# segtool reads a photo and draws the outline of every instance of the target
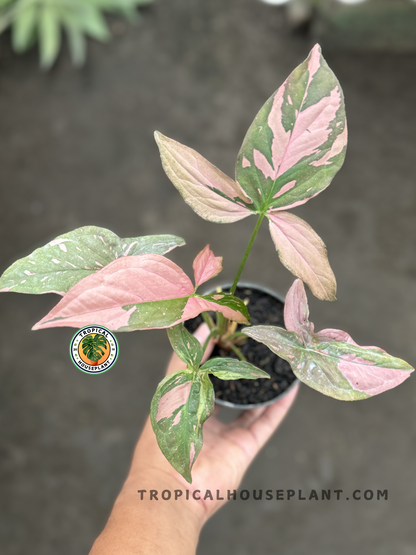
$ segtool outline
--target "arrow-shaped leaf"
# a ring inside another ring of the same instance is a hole
[[[205,297],[195,295],[193,283],[178,266],[168,259],[160,255],[138,255],[119,258],[97,272],[86,277],[69,290],[63,298],[33,329],[68,326],[79,328],[92,322],[115,331],[130,331],[142,329],[167,328],[194,317],[206,310],[221,312],[225,317],[243,323],[247,323],[247,317],[239,311],[240,301],[232,296],[223,294]]]
[[[192,483],[191,470],[200,451],[203,443],[202,426],[212,413],[214,408],[214,390],[207,373],[188,371],[175,372],[167,376],[159,385],[151,403],[151,421],[160,449],[170,463],[188,482]]]
[[[194,260],[193,265],[194,272],[195,278],[195,283],[196,287],[214,277],[222,271],[222,257],[215,257],[212,251],[210,249],[208,244],[197,256]]]
[[[240,220],[252,214],[248,207],[252,203],[238,184],[223,173],[194,150],[155,131],[155,138],[159,148],[163,167],[167,175],[184,199],[187,204],[191,206],[196,213],[204,219],[219,223],[228,223]]]
[[[168,336],[173,349],[182,361],[184,362],[192,368],[199,367],[203,356],[203,351],[200,342],[191,334],[186,330],[182,323],[167,330]]]
[[[343,94],[339,82],[323,58],[320,47],[316,44],[306,61],[296,68],[281,87],[263,106],[248,131],[238,156],[236,168],[236,179],[246,193],[253,201],[258,210],[285,209],[305,203],[328,186],[344,161],[347,141],[347,132]]]
[[[288,361],[297,377],[311,387],[327,395],[342,400],[357,400],[367,398],[395,387],[408,378],[414,369],[403,360],[392,356],[377,347],[360,347],[346,333],[339,330],[325,330],[316,334],[313,331],[313,325],[308,322],[308,308],[303,283],[297,279],[288,294],[289,302],[285,307],[285,324],[294,331],[272,326],[255,326],[243,329],[243,333],[266,345],[279,356]]]
[[[321,300],[335,300],[336,286],[336,280],[328,260],[326,247],[321,239],[307,223],[297,216],[288,212],[275,212],[268,215],[270,223],[270,232],[281,262],[287,268],[296,276],[302,279],[309,287],[314,295]]]
[[[160,235],[121,239],[115,234],[109,230],[94,226],[85,226],[68,233],[59,236],[44,246],[35,250],[32,254],[17,261],[4,272],[0,279],[0,291],[8,291],[25,293],[40,294],[53,292],[63,295],[78,282],[89,275],[98,271],[120,257],[145,254],[156,254],[163,255],[175,248],[186,244],[183,239],[170,235]]]

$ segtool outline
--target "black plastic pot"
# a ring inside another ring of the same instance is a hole
[[[240,348],[248,361],[269,373],[272,379],[223,381],[211,376],[216,396],[215,402],[222,406],[240,410],[246,410],[269,405],[280,399],[290,391],[298,381],[291,369],[289,364],[271,351],[265,346],[249,338],[246,344]],[[276,325],[284,327],[283,315],[284,297],[271,290],[256,284],[246,283],[240,283],[235,294],[243,299],[250,298],[248,308],[252,318],[250,322],[253,325]],[[190,331],[194,331],[202,321],[201,315],[193,320],[187,322],[186,326]],[[216,345],[211,356],[213,358],[220,356],[236,356],[231,352],[225,352]],[[222,284],[221,289],[226,291],[230,289],[231,284]],[[215,292],[216,288],[203,292],[207,294]]]

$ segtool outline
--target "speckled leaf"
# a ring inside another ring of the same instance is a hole
[[[251,214],[250,207],[252,203],[238,184],[223,173],[194,150],[155,131],[155,138],[159,148],[163,167],[167,175],[184,199],[187,204],[191,206],[198,215],[207,220],[219,223],[228,223],[240,220]]]
[[[167,330],[168,337],[172,347],[181,360],[191,367],[199,367],[203,356],[203,352],[202,347],[198,339],[188,332],[182,324],[179,324]]]
[[[309,287],[314,295],[321,300],[335,301],[336,287],[336,280],[328,260],[326,247],[322,240],[306,222],[297,216],[288,212],[277,212],[268,214],[270,233],[283,265],[296,276],[302,279]]]
[[[360,347],[346,333],[339,330],[325,330],[316,334],[313,331],[313,325],[308,322],[308,308],[303,283],[297,279],[289,292],[289,304],[285,308],[285,324],[295,332],[272,326],[256,326],[244,329],[243,333],[266,345],[279,356],[289,362],[295,375],[306,384],[326,395],[342,400],[360,400],[379,394],[395,387],[408,378],[414,369],[403,360],[392,356],[377,347]]]
[[[98,271],[119,257],[144,254],[157,254],[162,255],[177,247],[185,244],[183,239],[170,235],[160,235],[121,239],[111,231],[103,228],[92,226],[85,226],[65,234],[61,235],[43,247],[37,249],[30,255],[17,261],[5,271],[0,280],[0,291],[8,291],[25,293],[40,294],[52,292],[63,295],[73,286],[88,275]]]
[[[347,141],[347,132],[343,94],[339,82],[323,58],[320,47],[316,45],[305,62],[296,68],[281,87],[263,106],[248,131],[237,159],[236,172],[237,181],[252,200],[257,210],[285,209],[305,203],[328,186],[344,161]]]
[[[233,358],[216,358],[214,359],[210,359],[201,366],[201,370],[208,372],[223,380],[247,379],[270,378],[270,375],[257,367],[247,362],[237,360]]]
[[[220,311],[226,318],[234,319],[238,322],[247,323],[246,317],[237,310],[233,310],[230,306],[238,306],[238,300],[232,297],[227,299],[227,303],[221,304],[223,295],[217,301],[211,302],[211,296],[194,296],[194,286],[186,274],[175,263],[160,255],[138,255],[118,258],[99,271],[86,277],[69,290],[63,298],[33,329],[40,329],[50,327],[81,327],[92,323],[105,326],[113,331],[128,331],[170,327],[195,316],[206,310]]]
[[[214,389],[206,372],[178,371],[165,377],[159,385],[151,403],[151,421],[160,449],[173,468],[183,476],[188,482],[192,483],[191,470],[202,447],[203,441],[202,427],[204,423],[212,413],[214,408]]]

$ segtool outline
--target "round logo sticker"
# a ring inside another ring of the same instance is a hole
[[[83,327],[76,333],[71,342],[70,347],[70,355],[73,362],[77,368],[86,373],[95,374],[103,373],[109,370],[115,363],[117,359],[119,349],[117,339],[111,331],[102,326],[91,325]]]

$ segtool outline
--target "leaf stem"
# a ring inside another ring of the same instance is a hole
[[[206,350],[209,342],[215,335],[219,335],[219,329],[217,328],[213,328],[210,333],[206,339],[204,344],[203,347],[203,352],[204,354]]]
[[[215,328],[215,324],[213,320],[210,315],[206,312],[202,312],[201,315],[204,321],[208,326],[210,330],[213,330]]]
[[[230,290],[230,294],[234,295],[239,280],[252,247],[258,232],[261,224],[265,214],[260,214],[253,232],[247,247],[242,261],[239,268],[233,284]]]
[[[231,343],[230,342],[227,346],[236,354],[240,361],[247,362],[247,360],[244,356],[241,351],[238,347]]]

